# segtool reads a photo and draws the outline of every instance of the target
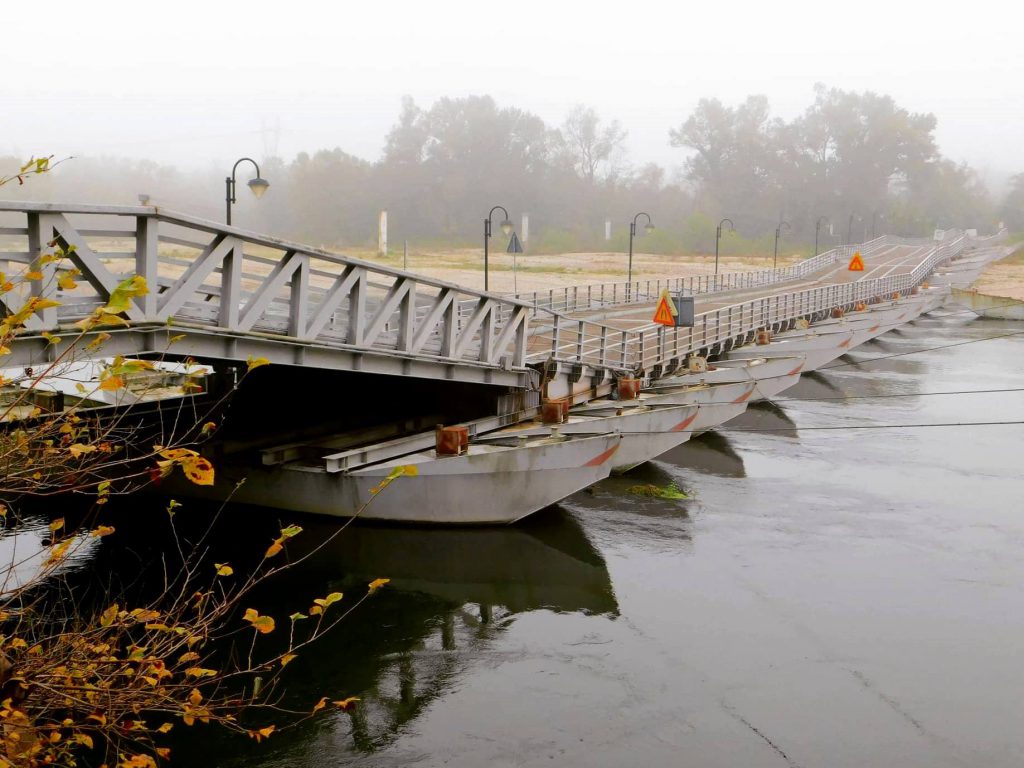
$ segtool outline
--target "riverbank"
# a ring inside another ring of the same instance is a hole
[[[589,252],[534,255],[521,254],[514,258],[497,245],[489,255],[489,288],[497,292],[529,292],[570,286],[627,281],[628,254],[616,252]],[[372,252],[344,251],[347,255],[365,259],[455,283],[468,288],[483,289],[483,249],[425,249],[410,252],[406,260],[401,250],[381,258]],[[667,255],[633,253],[633,279],[638,280],[705,275],[715,273],[715,255]],[[773,258],[770,253],[762,257],[740,256],[720,256],[718,272],[756,271],[773,267]],[[778,266],[788,266],[805,258],[802,254],[779,254]]]
[[[993,296],[1024,300],[1024,250],[1019,250],[1012,255],[989,266],[982,274],[972,287],[980,293]]]

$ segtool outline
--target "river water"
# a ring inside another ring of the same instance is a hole
[[[853,430],[857,427],[1024,419],[1024,392],[920,396],[916,393],[1024,388],[1024,326],[958,314],[927,317],[872,342],[718,432],[703,436],[623,478],[610,479],[515,528],[452,531],[351,527],[326,550],[281,581],[266,601],[284,615],[331,589],[357,593],[375,576],[393,580],[318,646],[292,663],[284,704],[307,707],[321,696],[362,698],[354,713],[335,712],[257,745],[205,729],[175,745],[179,764],[215,766],[679,766],[708,767],[1019,766],[1024,764],[1024,425]],[[278,512],[232,509],[219,524],[258,547],[282,519]],[[666,501],[629,494],[632,484],[671,482],[688,491],[690,501]],[[132,559],[116,535],[102,544],[110,561]],[[321,536],[331,525],[305,518],[306,536]]]

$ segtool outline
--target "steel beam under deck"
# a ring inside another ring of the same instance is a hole
[[[265,358],[272,364],[331,370],[393,375],[528,389],[536,389],[541,375],[533,369],[504,369],[499,366],[443,360],[339,346],[326,347],[289,339],[278,339],[256,335],[234,335],[208,328],[158,325],[149,328],[100,328],[111,336],[102,344],[102,355],[146,356],[171,355],[178,357],[244,362],[251,358]],[[7,367],[37,367],[53,361],[66,351],[74,337],[69,333],[57,345],[40,336],[20,335],[10,345],[10,353],[3,358]],[[88,334],[81,343],[86,346],[95,334]],[[171,344],[170,337],[183,337]]]

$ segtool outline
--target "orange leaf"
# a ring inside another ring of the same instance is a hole
[[[275,623],[273,618],[269,616],[262,616],[254,609],[250,608],[245,611],[243,619],[249,622],[260,634],[267,634],[273,631],[275,627]]]
[[[109,377],[100,383],[99,389],[103,391],[115,391],[125,387],[125,383],[123,378],[115,375]]]
[[[264,556],[265,558],[269,558],[274,556],[282,551],[283,547],[281,540],[277,538],[267,550]]]

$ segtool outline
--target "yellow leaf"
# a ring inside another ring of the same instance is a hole
[[[189,449],[180,448],[162,450],[158,453],[166,459],[180,466],[188,479],[196,485],[213,485],[215,478],[214,468],[208,459],[201,456],[196,452]],[[164,476],[170,471],[171,466],[162,462],[158,462]]]
[[[289,653],[282,656],[280,660],[280,663],[283,668],[285,666],[297,657],[297,655]]]
[[[8,642],[8,647],[11,649],[18,649],[27,647],[27,642],[22,638],[14,638]]]
[[[231,576],[233,573],[233,569],[227,564],[221,564],[215,563],[216,574],[219,576]]]
[[[184,673],[186,677],[194,677],[198,678],[207,677],[214,677],[217,673],[215,670],[198,667],[193,667],[185,670]]]
[[[111,526],[100,525],[90,533],[91,536],[96,537],[102,537],[110,535],[115,532],[115,528]]]
[[[210,421],[212,422],[206,422],[202,427],[201,431],[201,435],[205,437],[213,432],[217,427],[217,423]]]
[[[202,696],[198,689],[193,689],[190,694],[188,699],[189,703],[194,706],[198,706],[202,701]]]
[[[320,699],[316,705],[312,708],[312,713],[315,713],[321,710],[325,707],[328,700],[328,697],[325,696]]]
[[[165,722],[155,730],[159,733],[165,734],[169,732],[173,727],[173,723]]]
[[[107,314],[116,314],[128,311],[131,307],[131,298],[148,294],[148,287],[144,277],[136,275],[122,281],[111,293],[107,305],[100,310]]]
[[[72,738],[76,742],[84,746],[88,749],[92,749],[94,745],[92,738],[88,734],[80,733],[75,733]]]
[[[343,596],[343,594],[339,592],[332,592],[324,598],[318,598],[313,601],[315,605],[311,610],[311,613],[318,614],[325,610],[333,604],[341,600]],[[318,608],[323,610],[317,610]]]
[[[100,625],[103,627],[110,627],[118,615],[119,607],[116,603],[110,606],[101,614],[100,621]]]
[[[251,371],[256,368],[269,364],[269,360],[262,357],[258,358],[254,358],[250,356],[247,361],[247,370]]]
[[[182,654],[177,661],[180,663],[184,663],[197,660],[200,658],[199,654],[193,651]]]
[[[379,578],[372,581],[369,585],[369,592],[372,594],[380,588],[390,582],[390,579],[386,578]]]
[[[349,697],[345,699],[332,701],[332,704],[342,710],[346,711],[352,709],[357,701],[361,700],[357,697]]]
[[[44,276],[41,272],[36,270],[25,272],[24,279],[29,280],[42,280]]]
[[[269,616],[262,616],[254,609],[250,608],[245,611],[243,619],[247,621],[261,634],[267,634],[273,631],[275,627],[275,623],[273,618]]]
[[[65,524],[64,518],[60,518],[53,521],[49,524],[49,530],[52,532],[56,532],[63,528]]]
[[[75,443],[68,447],[68,451],[72,456],[74,458],[78,458],[85,454],[96,452],[97,447],[92,445],[86,445],[79,443]],[[101,389],[103,388],[101,384]]]

